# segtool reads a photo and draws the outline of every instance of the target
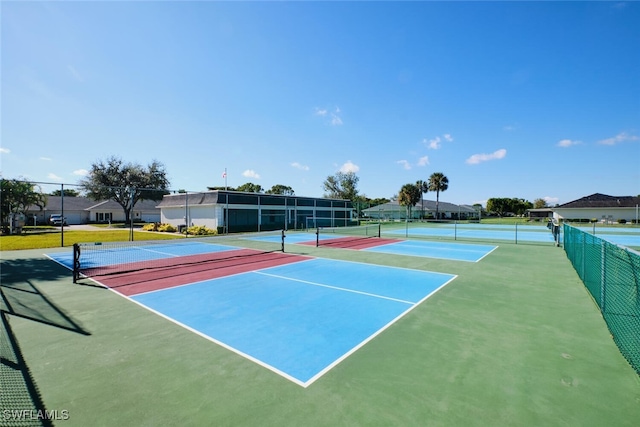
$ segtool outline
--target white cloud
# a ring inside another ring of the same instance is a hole
[[[339,171],[343,173],[347,173],[351,172],[355,173],[359,171],[361,169],[357,165],[353,163],[349,160],[340,167]]]
[[[512,131],[516,130],[516,127],[512,125],[507,125],[503,127],[503,130],[506,131]]]
[[[7,154],[11,152],[10,149],[4,148],[5,147],[0,147],[0,153],[5,154]]]
[[[424,157],[420,157],[417,164],[419,166],[424,166],[429,165],[429,160],[428,156],[422,156]]]
[[[559,198],[558,197],[554,197],[546,196],[542,199],[545,200],[549,206],[553,206],[557,204],[559,202]]]
[[[85,169],[80,169],[73,171],[73,175],[82,176],[87,176],[89,175],[89,171]]]
[[[429,140],[425,138],[422,142],[430,149],[437,149],[441,148],[441,140],[439,136],[435,138]]]
[[[430,149],[436,150],[441,148],[443,140],[447,142],[453,142],[454,138],[449,134],[447,133],[442,135],[442,139],[440,136],[436,136],[436,137],[431,139],[425,138],[424,138],[422,142]]]
[[[557,144],[558,147],[565,147],[563,148],[569,147],[575,145],[581,144],[582,142],[577,140],[563,139],[564,140],[560,140]]]
[[[492,160],[505,158],[507,151],[506,149],[500,149],[490,154],[475,154],[468,158],[466,161],[467,164],[478,164],[482,162]]]
[[[309,166],[305,165],[303,165],[297,162],[293,162],[292,164],[291,162],[291,166],[297,169],[307,171],[310,169]]]
[[[614,145],[621,142],[630,141],[635,141],[640,139],[640,137],[634,135],[630,135],[626,132],[622,132],[617,135],[613,137],[598,141],[598,144],[605,145]]]
[[[402,165],[404,170],[410,170],[411,168],[411,167],[410,163],[406,160],[399,160],[395,163]]]
[[[260,179],[260,175],[253,170],[249,170],[251,169],[245,171],[241,174],[245,177],[250,178]]]
[[[46,157],[39,157],[40,160],[46,161],[50,161],[53,159]]]
[[[62,178],[58,176],[53,173],[49,173],[47,176],[48,179],[56,181],[60,181],[60,183],[63,179]]]
[[[321,117],[329,117],[329,123],[333,126],[339,126],[343,124],[343,121],[340,115],[341,109],[337,105],[333,111],[329,111],[329,109],[323,109],[316,107],[314,115]]]

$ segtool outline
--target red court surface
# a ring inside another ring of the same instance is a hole
[[[341,237],[321,240],[319,246],[322,247],[328,247],[350,249],[360,250],[389,244],[402,241],[399,239],[377,238],[366,238],[345,236],[347,237]],[[304,242],[300,244],[316,246],[315,240],[310,242]]]
[[[101,276],[94,277],[95,281],[120,293],[127,296],[184,285],[206,280],[277,266],[308,260],[308,257],[277,252],[265,253],[249,249],[237,250],[175,258],[141,262],[126,266],[127,272],[117,273],[123,266],[114,266],[112,271],[105,274],[103,266],[100,272]]]

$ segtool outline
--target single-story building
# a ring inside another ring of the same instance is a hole
[[[611,196],[598,193],[593,194],[552,208],[554,220],[561,221],[589,221],[594,220],[605,223],[615,223],[623,221],[637,223],[639,213],[640,197],[628,196]]]
[[[198,225],[221,231],[235,232],[246,231],[265,231],[283,229],[301,229],[305,228],[354,225],[354,213],[352,202],[347,200],[291,196],[218,190],[196,193],[181,193],[166,195],[158,205],[161,212],[160,222],[170,224],[176,227]]]
[[[553,212],[552,208],[533,208],[527,210],[527,214],[530,219],[543,219],[552,218],[553,216]]]
[[[91,222],[101,223],[114,222],[124,222],[126,218],[125,213],[121,205],[112,200],[97,202],[87,208]],[[131,213],[131,217],[134,222],[160,222],[161,218],[160,210],[157,206],[159,202],[152,200],[140,200],[135,204]]]
[[[407,207],[400,205],[398,201],[392,201],[387,203],[375,206],[362,211],[363,215],[368,218],[384,220],[403,220],[407,218]],[[467,205],[456,205],[451,203],[440,201],[437,208],[440,219],[469,219],[478,218],[479,212],[474,208]],[[436,201],[432,200],[425,200],[417,202],[416,206],[411,208],[411,219],[419,219],[423,217],[429,219],[434,219],[436,215]]]
[[[63,198],[60,196],[47,196],[46,204],[42,210],[37,206],[30,206],[26,213],[28,218],[27,225],[31,225],[30,222],[35,218],[38,224],[48,224],[51,215],[63,215],[67,220],[67,224],[85,224],[89,222],[89,211],[86,209],[97,202],[84,197],[74,197],[66,196]]]
[[[30,206],[26,213],[27,215],[27,225],[31,225],[34,219],[40,224],[44,224],[48,223],[50,217],[55,214],[65,216],[68,225],[93,223],[123,222],[125,219],[124,211],[120,205],[112,200],[95,202],[97,201],[84,197],[74,197],[66,196],[63,198],[59,196],[47,196],[46,206],[41,210],[38,206]],[[160,222],[160,210],[157,206],[158,202],[150,200],[138,201],[134,207],[132,213],[133,221],[150,222]]]

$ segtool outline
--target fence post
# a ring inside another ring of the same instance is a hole
[[[601,249],[601,293],[600,297],[601,301],[601,311],[604,318],[605,312],[606,304],[605,304],[606,290],[606,242],[600,239]]]

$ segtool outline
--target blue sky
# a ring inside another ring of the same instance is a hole
[[[1,171],[4,178],[25,177],[34,181],[75,184],[95,161],[114,155],[144,165],[155,159],[165,164],[172,188],[198,191],[226,184],[222,174],[226,167],[229,187],[252,182],[267,189],[276,184],[290,185],[299,196],[323,196],[322,181],[339,170],[357,172],[360,193],[372,198],[394,196],[402,186],[442,171],[451,183],[440,199],[455,203],[483,203],[490,197],[546,198],[550,204],[563,203],[597,192],[613,195],[640,195],[640,2],[127,2],[1,2]]]

